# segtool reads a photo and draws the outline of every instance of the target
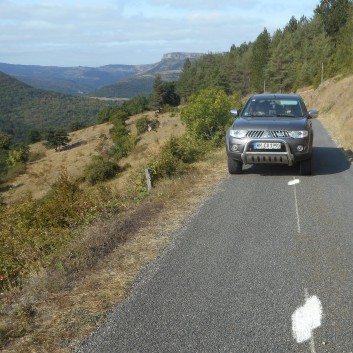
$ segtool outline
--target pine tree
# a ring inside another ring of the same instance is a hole
[[[269,57],[269,50],[271,42],[270,34],[268,32],[266,27],[263,32],[258,36],[252,47],[252,53],[250,61],[252,86],[254,90],[258,92],[262,92],[263,88],[263,84],[265,79],[265,70]]]
[[[158,110],[162,108],[163,104],[163,94],[162,83],[162,79],[160,75],[157,75],[153,86],[153,90],[149,98],[149,102],[150,108],[154,110]]]
[[[337,35],[342,27],[345,25],[348,19],[350,12],[349,10],[350,6],[349,0],[321,0],[320,4],[319,4],[315,10],[315,14],[319,15],[322,20],[323,26],[328,36],[335,42],[337,41]]]

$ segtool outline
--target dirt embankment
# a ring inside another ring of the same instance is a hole
[[[326,81],[316,89],[307,89],[298,91],[305,101],[308,109],[317,109],[320,111],[319,116],[320,120],[329,131],[332,137],[340,148],[344,149],[347,154],[351,156],[353,149],[353,110],[352,106],[353,86],[353,76],[339,80],[336,78]]]

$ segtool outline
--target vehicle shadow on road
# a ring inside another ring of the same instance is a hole
[[[338,148],[334,147],[313,147],[312,166],[312,175],[328,175],[340,173],[350,168],[351,164],[346,155],[345,152]],[[276,165],[259,164],[255,165],[250,165],[244,166],[243,174],[255,174],[263,176],[300,176],[298,165],[291,166],[291,167],[284,165]]]
[[[351,164],[348,157],[342,149],[335,147],[313,147],[313,157],[312,161],[313,175],[327,175],[340,173],[345,171],[350,168]]]

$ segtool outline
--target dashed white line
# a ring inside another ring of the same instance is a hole
[[[305,289],[305,304],[297,309],[292,316],[292,326],[293,336],[298,344],[309,341],[310,345],[310,353],[316,353],[314,336],[313,331],[317,328],[321,326],[321,322],[323,311],[321,302],[317,296],[313,296],[309,297],[308,289]],[[300,180],[293,177],[293,180],[289,181],[288,184],[289,186],[293,186],[294,192],[295,207],[296,211],[297,221],[297,226],[298,234],[301,234],[300,219],[296,185],[300,184]]]
[[[292,327],[293,335],[297,343],[303,343],[309,341],[311,353],[316,353],[315,346],[313,331],[321,326],[321,322],[323,311],[321,302],[317,296],[311,296],[310,298],[307,289],[305,291],[305,304],[297,309],[292,316]]]
[[[302,233],[301,232],[300,220],[298,204],[297,197],[296,185],[300,183],[300,180],[293,177],[293,180],[289,181],[288,184],[290,186],[294,186],[294,193],[295,205],[297,220],[297,226],[298,234]]]

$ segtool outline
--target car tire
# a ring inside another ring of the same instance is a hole
[[[309,159],[303,160],[300,163],[299,170],[300,168],[300,174],[303,175],[311,175],[312,173],[312,162],[310,157]]]
[[[243,163],[240,161],[232,159],[228,157],[228,170],[230,174],[240,174],[242,171],[242,167]]]

